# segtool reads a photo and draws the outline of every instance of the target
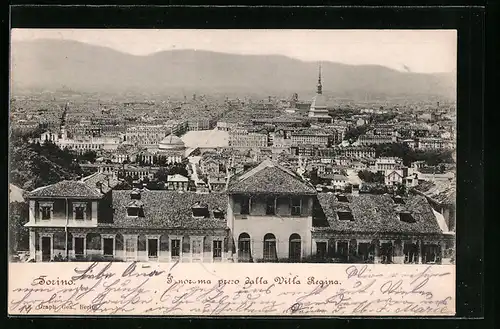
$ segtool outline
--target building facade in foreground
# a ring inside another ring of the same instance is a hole
[[[446,263],[445,243],[454,237],[436,215],[425,197],[417,195],[404,199],[394,199],[388,195],[342,195],[318,193],[312,186],[295,173],[268,160],[253,168],[231,177],[224,192],[201,194],[181,191],[113,190],[99,179],[99,174],[83,181],[64,181],[32,191],[28,197],[30,208],[28,227],[30,231],[30,257],[38,262],[59,260],[101,261],[220,262],[345,262],[370,263]]]

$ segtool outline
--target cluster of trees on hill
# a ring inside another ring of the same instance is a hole
[[[346,140],[352,142],[356,141],[357,140],[359,136],[363,135],[368,131],[369,127],[368,125],[361,125],[363,126],[359,126],[353,127],[347,130],[344,135],[344,140]]]
[[[384,183],[384,174],[380,172],[378,172],[374,173],[368,170],[363,170],[358,172],[358,177],[363,181],[369,183]]]
[[[419,161],[424,161],[429,166],[436,166],[447,163],[454,163],[451,150],[429,150],[425,151],[421,150],[415,150],[403,144],[397,143],[384,144],[374,145],[376,157],[398,157],[402,159],[405,166],[410,166],[412,162]]]
[[[43,186],[56,183],[65,179],[74,179],[82,176],[82,170],[75,158],[74,154],[70,151],[66,149],[62,150],[56,145],[50,142],[42,144],[36,143],[28,143],[27,136],[15,136],[11,135],[10,150],[10,182],[28,191]]]

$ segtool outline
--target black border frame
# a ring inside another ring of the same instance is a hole
[[[457,306],[457,317],[474,318],[479,319],[485,315],[484,263],[484,194],[483,157],[484,150],[483,127],[484,106],[483,101],[485,70],[484,66],[485,46],[485,8],[481,6],[427,7],[280,7],[259,6],[255,7],[241,6],[235,7],[187,6],[154,7],[146,6],[12,6],[7,21],[12,27],[39,28],[222,28],[291,28],[326,29],[338,28],[379,29],[458,29],[458,95],[457,100],[458,122],[457,168]],[[33,317],[14,317],[9,322],[12,326],[26,325]],[[304,323],[304,318],[282,318],[283,323],[297,327]],[[404,327],[411,325],[416,318],[396,318],[395,322]],[[147,318],[126,319],[129,325],[142,326]],[[382,321],[368,322],[381,319],[370,317],[363,320],[367,327],[381,325]],[[200,325],[200,320],[188,320],[184,318],[175,318],[179,323]],[[454,325],[457,318],[446,318],[435,325]],[[75,322],[52,320],[51,327],[56,325],[73,326]],[[335,319],[335,324],[349,324],[352,318]],[[215,324],[210,318],[200,318],[206,325]],[[314,320],[314,324],[328,324],[324,318]],[[8,96],[8,80],[3,80],[4,90]],[[477,321],[460,321],[468,327]],[[3,230],[1,238],[6,241],[7,230]],[[113,319],[114,324],[123,324],[122,319]],[[261,325],[262,316],[255,320]],[[8,109],[8,97],[4,103]],[[8,31],[4,36],[9,41]]]

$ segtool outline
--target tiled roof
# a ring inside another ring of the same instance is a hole
[[[314,219],[315,225],[314,231],[329,231],[333,232],[382,234],[387,233],[422,234],[422,233],[433,234],[438,234],[442,232],[434,215],[432,208],[425,198],[421,196],[413,196],[405,200],[405,204],[396,204],[390,195],[358,195],[360,196],[347,195],[348,202],[339,202],[336,196],[332,194],[318,193],[319,210]],[[351,210],[354,220],[350,221],[339,220],[337,212],[341,210]],[[404,211],[409,211],[414,219],[415,223],[409,223],[400,220],[398,212]],[[326,225],[321,227],[321,221]]]
[[[444,204],[455,204],[456,200],[456,187],[454,181],[437,181],[435,182],[425,181],[413,188],[418,192],[426,196],[439,203]]]
[[[65,180],[60,182],[50,185],[38,188],[34,190],[28,194],[28,198],[47,197],[64,197],[71,198],[94,199],[99,199],[104,195],[95,187],[91,187],[84,182],[80,181]]]
[[[119,181],[113,178],[110,175],[106,175],[102,173],[95,173],[86,177],[82,178],[82,182],[86,184],[91,188],[99,188],[98,185],[100,183],[102,187],[101,191],[104,193],[107,193],[117,185],[118,185]]]
[[[114,212],[113,219],[113,223],[99,223],[99,227],[136,228],[167,229],[181,228],[186,229],[226,229],[227,225],[225,219],[215,219],[212,212],[218,208],[223,209],[227,209],[227,195],[220,193],[200,194],[189,192],[182,193],[173,191],[142,191],[140,201],[143,205],[144,217],[131,217],[127,216],[127,206],[132,202],[129,190],[114,190],[112,193],[112,205]],[[194,218],[192,215],[192,208],[196,203],[208,205],[210,218]]]
[[[229,183],[228,188],[229,193],[259,193],[294,194],[316,194],[315,188],[311,185],[303,180],[299,175],[284,167],[270,161],[266,160],[254,168],[241,174],[232,177]]]

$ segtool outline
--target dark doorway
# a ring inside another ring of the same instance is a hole
[[[104,256],[112,257],[114,254],[114,242],[112,238],[104,238],[103,241],[103,250]]]
[[[238,262],[252,262],[250,243],[250,236],[246,233],[241,233],[238,240]]]
[[[47,262],[51,260],[51,238],[49,237],[42,237],[42,261],[47,261]]]
[[[300,235],[296,234],[292,234],[290,237],[289,242],[289,260],[292,262],[300,262],[301,258],[301,239]]]
[[[158,256],[158,239],[148,239],[148,257],[151,258],[157,258]]]
[[[362,263],[373,263],[374,261],[375,246],[371,243],[359,243],[358,246],[358,256],[357,260]]]
[[[325,242],[317,242],[316,247],[317,245],[317,260],[320,261],[324,261],[326,260],[327,250],[327,243]]]
[[[384,264],[388,264],[392,263],[393,252],[393,248],[392,243],[382,243],[380,248],[380,252],[381,262]]]
[[[337,256],[341,262],[347,262],[348,260],[349,249],[347,248],[349,247],[348,242],[343,241],[337,243]]]
[[[75,244],[74,248],[75,252],[75,258],[77,258],[79,259],[84,257],[84,238],[80,237],[75,237]]]

